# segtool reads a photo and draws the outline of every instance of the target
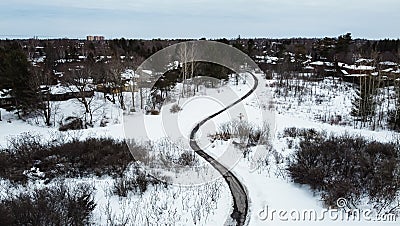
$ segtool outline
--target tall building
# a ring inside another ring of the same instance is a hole
[[[87,36],[87,40],[90,41],[101,41],[105,40],[104,36]]]

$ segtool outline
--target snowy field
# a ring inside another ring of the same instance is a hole
[[[247,98],[242,103],[208,122],[202,127],[196,138],[201,147],[232,170],[246,187],[250,202],[248,225],[336,225],[343,223],[350,225],[377,225],[377,222],[336,222],[327,217],[323,220],[314,222],[304,221],[282,220],[276,215],[271,219],[265,215],[270,210],[314,210],[320,214],[325,208],[319,196],[306,186],[300,186],[291,182],[285,170],[285,160],[294,150],[288,147],[287,139],[282,136],[283,130],[290,127],[303,128],[312,128],[329,133],[342,134],[347,133],[361,135],[369,139],[383,142],[392,140],[398,137],[397,133],[386,131],[373,131],[366,129],[356,129],[352,126],[349,111],[354,91],[345,83],[339,83],[333,80],[327,80],[309,87],[315,95],[311,98],[302,100],[282,97],[272,99],[276,92],[276,88],[271,86],[274,80],[265,80],[261,74],[256,74],[259,84],[256,92]],[[193,183],[184,184],[190,175],[180,174],[174,171],[165,173],[169,176],[177,178],[168,188],[153,185],[142,195],[131,193],[126,197],[122,198],[112,194],[109,190],[115,182],[111,177],[68,179],[67,183],[87,183],[95,187],[95,198],[97,205],[92,218],[96,225],[108,225],[112,222],[119,224],[142,225],[223,225],[232,210],[232,198],[227,184],[215,170],[200,158],[199,163],[203,170],[200,178],[189,178]],[[104,100],[98,93],[95,98],[95,126],[86,130],[70,132],[59,132],[56,127],[47,128],[40,120],[19,121],[13,114],[1,109],[3,119],[0,123],[0,148],[6,148],[10,138],[26,132],[39,135],[45,140],[56,139],[61,136],[82,139],[89,137],[133,138],[141,142],[151,141],[157,143],[168,137],[183,149],[189,149],[188,140],[190,132],[197,122],[225,107],[248,92],[254,83],[249,75],[244,77],[237,87],[233,81],[221,87],[211,89],[203,87],[197,96],[178,99],[182,110],[177,113],[171,113],[170,109],[177,102],[167,103],[161,110],[160,115],[145,115],[141,112],[125,113],[116,105]],[[232,145],[232,140],[211,142],[209,135],[214,134],[222,124],[234,120],[247,121],[260,127],[267,121],[270,126],[272,139],[270,149],[260,146],[253,147],[251,154],[244,159],[241,152]],[[73,100],[58,103],[58,111],[53,121],[56,123],[66,117],[82,115],[80,104]],[[321,117],[327,114],[331,116],[341,115],[343,124],[330,124],[328,118],[324,123]],[[0,187],[2,196],[8,192],[18,192],[18,188],[12,187],[8,182],[3,180]],[[41,180],[30,183],[29,188],[45,186]],[[98,123],[105,118],[108,122],[107,126],[101,128]],[[367,203],[360,208],[370,208]],[[268,161],[260,161],[261,157]],[[332,87],[338,89],[333,92]]]

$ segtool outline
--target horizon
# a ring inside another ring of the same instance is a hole
[[[293,39],[314,39],[333,38],[337,38],[341,35],[345,35],[345,33],[341,34],[334,36],[307,37],[264,37],[250,37],[252,36],[247,37],[240,35],[233,37],[216,37],[208,38],[210,37],[187,38],[180,37],[168,38],[155,37],[149,38],[127,37],[122,36],[108,37],[101,34],[91,34],[83,35],[76,37],[49,36],[45,36],[35,35],[31,36],[17,35],[0,35],[0,40],[27,40],[31,39],[42,40],[57,40],[61,39],[76,40],[87,40],[87,36],[103,36],[105,41],[117,39],[138,40],[144,40],[148,41],[153,40],[196,40],[205,39],[210,41],[224,39],[231,40],[235,40],[239,38],[244,40],[251,39],[255,39],[253,40],[259,39],[274,40],[274,39],[278,40]],[[354,37],[352,33],[350,32],[353,40],[363,40],[376,41],[388,39],[389,40],[400,40],[400,38],[393,38],[387,37],[377,38],[371,39],[363,37]]]

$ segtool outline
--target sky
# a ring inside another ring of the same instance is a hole
[[[9,38],[30,38],[36,36],[40,38],[84,38],[88,35],[103,35],[106,39],[126,37],[142,39],[165,38],[235,38],[239,36],[249,38],[264,37],[268,38],[315,37],[335,37],[349,32],[356,38],[378,39],[385,38],[400,38],[399,22],[400,18],[400,0],[394,0],[35,0],[0,0],[0,39]]]

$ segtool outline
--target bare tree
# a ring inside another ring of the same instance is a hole
[[[186,94],[186,85],[187,79],[189,79],[193,78],[195,74],[195,70],[197,65],[195,61],[196,59],[196,47],[194,42],[183,42],[185,43],[181,43],[178,47],[178,56],[182,67],[181,71],[182,81],[183,86],[182,87],[182,96],[183,98]]]
[[[94,75],[91,68],[85,66],[84,68],[72,70],[65,74],[63,78],[63,82],[68,88],[71,92],[75,94],[75,98],[84,106],[85,110],[84,116],[85,124],[93,125],[93,110],[91,105],[94,98],[94,92],[95,88],[92,82],[93,82]]]
[[[43,116],[44,121],[47,126],[51,126],[51,120],[52,112],[50,98],[51,91],[50,72],[45,70],[41,68],[35,67],[33,70],[31,82],[31,86],[33,87],[37,87],[40,89],[37,93],[40,102],[40,106],[36,109],[40,112],[37,112],[42,116]]]
[[[126,109],[124,97],[123,93],[125,90],[125,86],[128,82],[126,80],[122,78],[122,74],[126,71],[126,66],[120,60],[120,59],[115,58],[111,61],[109,61],[107,65],[108,65],[107,74],[111,83],[111,89],[112,95],[117,94],[119,104],[120,104],[121,109],[125,110]]]
[[[127,68],[132,70],[133,72],[133,74],[130,83],[131,81],[131,88],[132,106],[131,111],[135,112],[135,93],[137,80],[135,70],[136,72],[137,67],[145,60],[143,57],[139,56],[133,56],[135,57],[131,57],[130,61],[127,61]]]

